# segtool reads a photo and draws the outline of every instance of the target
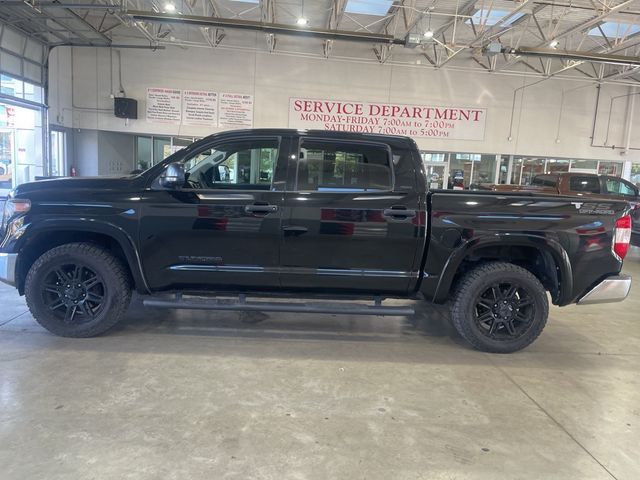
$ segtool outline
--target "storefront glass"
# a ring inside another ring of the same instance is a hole
[[[565,159],[547,159],[546,169],[546,173],[557,173],[568,172],[569,170],[570,161]]]
[[[0,101],[0,196],[5,196],[11,188],[22,183],[28,182],[45,175],[43,157],[43,108],[26,103],[25,101],[38,103],[42,101],[42,88],[32,84],[18,80],[4,74],[0,74],[0,91],[4,96],[13,98]]]
[[[570,170],[575,172],[584,173],[597,173],[598,169],[598,160],[571,160],[571,166]]]
[[[61,176],[65,176],[69,173],[66,170],[66,132],[54,130],[50,132],[50,139],[51,147],[50,152],[51,176],[56,177]]]
[[[511,184],[520,185],[530,185],[533,178],[537,175],[543,174],[545,171],[545,159],[525,157],[516,157],[513,164]]]
[[[507,184],[509,179],[509,173],[510,155],[501,155],[500,159],[500,163],[498,175],[498,179],[497,184]]]
[[[479,162],[481,155],[464,153],[456,153],[450,155],[450,160],[449,179],[447,188],[452,189],[468,189],[471,183],[471,177],[474,162]]]
[[[605,161],[600,161],[598,165],[598,174],[605,175],[617,176],[621,176],[623,172],[623,162]]]
[[[12,105],[0,102],[0,196],[5,196],[10,189],[20,184],[35,180],[35,176],[44,176],[42,146],[42,111]]]
[[[471,185],[484,184],[491,184],[495,182],[496,159],[496,155],[481,155],[479,161],[474,162],[473,168]]]

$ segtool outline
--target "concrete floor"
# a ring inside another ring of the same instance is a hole
[[[622,304],[552,309],[549,324],[537,342],[527,350],[507,357],[471,351],[452,331],[445,318],[436,311],[409,319],[279,314],[263,319],[231,313],[165,312],[133,306],[124,325],[105,337],[84,340],[62,339],[46,333],[27,313],[23,300],[8,286],[0,286],[0,476],[3,480],[70,479],[386,479],[639,479],[640,473],[640,288],[637,283],[631,297]],[[640,280],[640,251],[633,251],[624,268]]]

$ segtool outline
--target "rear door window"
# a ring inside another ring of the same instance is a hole
[[[600,183],[597,177],[593,176],[572,176],[570,179],[570,190],[574,192],[600,194]]]
[[[296,182],[298,191],[392,191],[392,176],[390,152],[387,146],[374,144],[352,142],[338,142],[309,139],[302,139],[300,148]]]
[[[556,177],[552,176],[543,175],[539,175],[535,177],[534,177],[532,181],[532,185],[536,186],[547,187],[556,187]]]

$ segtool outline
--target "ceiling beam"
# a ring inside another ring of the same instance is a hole
[[[404,44],[404,39],[397,39],[390,35],[386,35],[366,32],[360,32],[336,30],[329,30],[321,28],[307,27],[297,27],[290,25],[238,19],[220,18],[160,13],[146,11],[128,10],[128,14],[133,20],[161,23],[206,26],[243,30],[260,31],[266,33],[294,35],[325,39],[386,44]]]

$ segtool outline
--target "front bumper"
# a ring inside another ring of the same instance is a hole
[[[609,277],[603,280],[594,287],[580,299],[577,303],[581,305],[616,302],[620,302],[626,298],[630,290],[632,281],[632,277],[628,275],[618,275]]]
[[[0,253],[0,281],[8,284],[14,286],[16,285],[16,266],[18,254],[6,253]]]

